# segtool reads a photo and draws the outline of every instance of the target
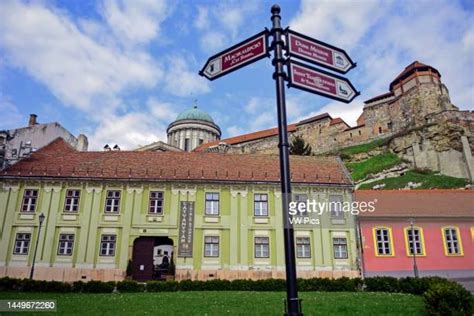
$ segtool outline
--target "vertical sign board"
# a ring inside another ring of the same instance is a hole
[[[269,56],[268,47],[268,37],[269,31],[266,30],[234,46],[209,58],[199,74],[210,80],[216,79],[226,74],[234,71],[260,59]]]
[[[341,49],[299,33],[286,29],[286,35],[287,51],[290,56],[302,59],[308,62],[316,64],[344,74],[356,66],[356,65],[345,51]]]
[[[290,61],[288,66],[289,72],[289,86],[294,87],[313,93],[317,94],[336,100],[347,103],[350,103],[354,98],[360,94],[346,78],[335,75],[319,69],[314,68],[304,64],[293,61]]]
[[[193,242],[194,220],[194,202],[182,201],[180,211],[179,231],[178,248],[178,257],[193,257]]]

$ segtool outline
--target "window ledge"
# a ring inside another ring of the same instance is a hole
[[[163,215],[155,214],[148,214],[147,217],[148,222],[162,222],[163,220]]]
[[[65,221],[73,221],[77,220],[77,214],[65,213],[62,214],[62,219]]]
[[[254,223],[259,224],[268,224],[269,222],[269,217],[264,216],[260,217],[256,217],[255,215],[254,219]]]
[[[331,224],[342,225],[346,224],[346,220],[343,218],[331,218]]]
[[[220,217],[216,216],[210,216],[208,215],[204,217],[204,222],[209,223],[219,223],[220,221]]]
[[[19,218],[19,219],[24,220],[33,220],[35,218],[35,214],[34,213],[32,214],[33,213],[28,213],[24,212],[26,213],[20,213]]]
[[[109,221],[114,222],[119,221],[120,215],[121,214],[104,214],[103,219],[105,221]]]

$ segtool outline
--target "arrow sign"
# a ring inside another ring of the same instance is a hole
[[[330,69],[340,73],[346,73],[357,65],[352,60],[345,51],[341,49],[328,44],[306,36],[288,29],[287,28],[286,33],[287,52],[291,56],[300,58],[308,62],[316,64]]]
[[[247,65],[269,55],[268,48],[268,39],[269,31],[267,30],[262,32],[211,57],[207,61],[203,68],[199,73],[200,75],[205,77],[210,80],[213,80]]]
[[[317,94],[347,103],[350,103],[354,98],[360,94],[347,79],[340,76],[299,63],[291,60],[288,67],[289,75],[289,86],[294,87],[313,93]]]

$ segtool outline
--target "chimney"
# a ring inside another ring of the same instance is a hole
[[[88,138],[83,134],[79,134],[77,138],[77,150],[80,151],[87,151],[88,149]]]
[[[30,114],[28,125],[30,127],[38,124],[37,121],[37,115],[35,114]]]

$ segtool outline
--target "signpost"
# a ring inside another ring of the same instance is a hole
[[[351,59],[345,51],[341,49],[288,29],[286,31],[286,39],[288,54],[290,56],[302,59],[308,62],[317,64],[343,74],[357,66]]]
[[[340,76],[293,61],[290,61],[288,66],[289,74],[289,86],[299,88],[306,91],[317,94],[346,103],[350,103],[359,94],[350,82],[349,80]]]
[[[288,80],[288,86],[297,88],[336,100],[348,103],[352,101],[359,93],[348,80],[340,76],[288,59],[284,59],[283,50],[286,50],[287,56],[301,59],[340,73],[346,73],[356,65],[344,50],[338,48],[287,29],[283,30],[281,23],[280,8],[277,4],[271,7],[272,18],[272,27],[271,31],[266,30],[228,49],[209,58],[199,74],[210,80],[216,79],[269,55],[270,50],[274,51],[272,63],[275,69],[273,76],[276,83],[276,93],[278,120],[281,185],[283,211],[285,258],[287,293],[285,308],[285,315],[302,315],[301,302],[297,294],[294,236],[293,226],[289,220],[289,208],[291,188],[289,150],[284,82]],[[273,36],[272,45],[268,46],[268,36]],[[285,71],[286,64],[288,69],[288,75]],[[282,39],[286,36],[286,44]]]
[[[265,57],[269,57],[268,46],[268,37],[269,31],[266,30],[222,52],[210,57],[199,74],[210,80],[213,80]]]

